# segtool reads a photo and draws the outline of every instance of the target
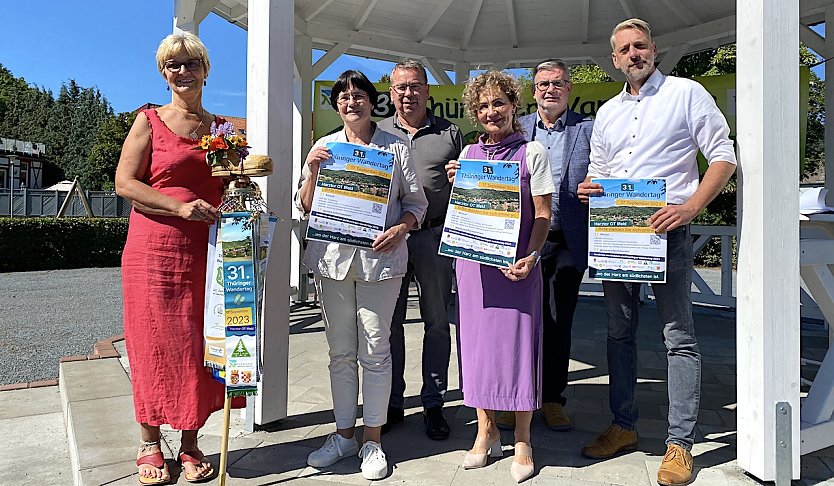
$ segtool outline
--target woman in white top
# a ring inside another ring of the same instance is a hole
[[[344,123],[343,129],[316,141],[307,157],[296,196],[296,204],[307,215],[310,211],[320,164],[332,157],[327,142],[347,142],[394,152],[394,164],[385,229],[374,241],[371,249],[312,240],[308,241],[303,262],[314,273],[329,349],[331,387],[337,431],[329,436],[322,447],[308,456],[308,465],[319,468],[328,466],[358,451],[362,461],[362,474],[367,480],[381,479],[388,473],[387,462],[380,444],[381,426],[387,421],[387,407],[391,384],[390,326],[402,279],[406,271],[408,251],[405,239],[410,230],[419,228],[428,204],[421,185],[412,167],[408,149],[398,137],[378,129],[370,114],[379,94],[362,72],[349,70],[341,74],[332,87],[330,101]],[[362,383],[364,431],[361,452],[354,436],[359,386],[357,360],[363,371]]]

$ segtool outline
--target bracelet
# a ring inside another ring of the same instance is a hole
[[[527,256],[531,256],[535,258],[534,263],[533,267],[534,267],[539,264],[540,258],[541,260],[541,255],[539,251],[538,250],[534,250]]]

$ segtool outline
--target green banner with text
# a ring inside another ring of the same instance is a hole
[[[443,117],[457,124],[463,132],[466,141],[473,140],[477,134],[477,125],[465,116],[462,98],[463,85],[431,85],[430,96],[427,106],[435,115]],[[623,82],[607,82],[605,83],[575,84],[568,104],[573,111],[591,117],[595,116],[598,108],[623,88]],[[714,98],[719,108],[725,116],[730,127],[730,135],[734,140],[736,132],[736,74],[698,77],[692,79],[701,83]],[[331,107],[329,99],[333,81],[316,81],[314,90],[313,125],[313,135],[315,140],[341,127],[341,120],[336,110]],[[810,70],[803,66],[800,70],[800,163],[804,162],[805,139],[807,122]],[[394,114],[387,83],[374,83],[381,96],[373,109],[373,116],[376,121]],[[530,93],[526,91],[524,102],[519,111],[523,115],[535,111],[536,105]],[[702,172],[705,168],[705,161],[699,156]]]

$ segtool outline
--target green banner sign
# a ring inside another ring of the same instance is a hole
[[[443,117],[457,124],[463,132],[467,141],[473,140],[477,135],[479,126],[465,116],[462,98],[463,85],[431,85],[430,96],[427,106],[437,116]],[[570,109],[578,113],[593,117],[601,105],[623,89],[623,83],[615,82],[602,83],[574,84],[569,102]],[[730,135],[734,140],[736,132],[736,74],[698,77],[692,79],[701,83],[714,98],[719,108],[725,116],[730,127]],[[341,120],[338,114],[330,104],[329,98],[333,81],[315,81],[315,99],[313,111],[314,138],[317,139],[341,127]],[[808,105],[810,70],[803,66],[800,70],[800,163],[804,163],[804,153]],[[379,120],[393,115],[395,111],[390,96],[387,83],[374,83],[380,94],[379,100],[373,109],[374,120]],[[527,91],[520,113],[525,114],[535,111],[536,105],[531,94]],[[706,163],[699,155],[700,168],[705,171]]]

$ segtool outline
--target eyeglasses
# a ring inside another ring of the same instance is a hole
[[[412,83],[410,84],[403,84],[391,86],[394,91],[399,94],[405,94],[409,89],[413,92],[419,91],[426,85],[423,83]]]
[[[571,82],[568,80],[543,80],[535,83],[538,90],[543,92],[547,90],[551,84],[555,89],[561,89]]]
[[[361,104],[367,102],[369,98],[367,94],[359,92],[355,92],[351,93],[342,93],[338,96],[337,100],[337,104],[344,105],[350,102],[351,98],[355,102]]]
[[[172,73],[179,72],[184,65],[187,71],[195,71],[201,68],[203,64],[201,59],[191,59],[183,62],[175,61],[167,61],[164,66],[166,70]]]

